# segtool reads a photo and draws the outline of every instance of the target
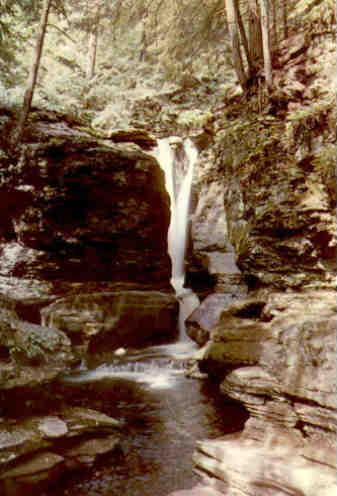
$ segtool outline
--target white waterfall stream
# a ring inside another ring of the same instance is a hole
[[[191,290],[184,288],[185,278],[185,260],[188,237],[189,216],[193,176],[194,168],[198,158],[198,153],[197,149],[191,140],[187,139],[183,142],[184,158],[186,161],[185,173],[179,188],[176,187],[174,179],[177,164],[176,153],[170,143],[170,138],[159,140],[157,149],[155,153],[159,163],[165,174],[166,188],[169,194],[171,202],[171,221],[168,233],[168,252],[170,256],[172,264],[172,275],[171,282],[180,301],[180,315],[179,319],[180,337],[180,341],[185,341],[187,338],[185,330],[185,320],[188,316],[199,304],[198,298]]]
[[[170,144],[171,140],[167,138],[158,141],[158,146],[154,154],[165,174],[166,188],[171,200],[171,220],[168,233],[168,250],[172,263],[172,274],[171,283],[176,292],[180,304],[179,323],[179,342],[150,347],[143,350],[130,351],[121,357],[116,357],[114,363],[106,363],[93,370],[89,370],[85,367],[76,375],[72,374],[62,380],[67,383],[83,383],[115,378],[128,379],[145,384],[149,384],[151,388],[161,389],[172,387],[181,372],[182,361],[191,356],[196,346],[194,342],[188,338],[186,333],[185,320],[199,305],[199,298],[189,289],[184,287],[185,279],[185,260],[188,238],[189,216],[194,167],[198,158],[198,152],[192,141],[188,139],[184,141],[178,152],[176,147]],[[179,188],[176,179],[179,172]]]

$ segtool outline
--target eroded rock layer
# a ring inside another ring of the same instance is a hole
[[[333,284],[336,272],[336,255],[334,161],[334,46],[329,37],[311,38],[297,35],[284,42],[278,55],[278,66],[274,68],[275,90],[269,95],[252,95],[241,99],[236,96],[228,100],[222,109],[217,109],[214,143],[209,152],[204,152],[196,185],[201,193],[193,219],[194,259],[200,259],[211,275],[216,250],[224,254],[231,245],[237,276],[247,283],[248,294],[223,291],[232,284],[234,271],[216,270],[214,290],[188,320],[189,333],[201,346],[199,368],[220,382],[223,394],[244,404],[250,416],[243,433],[214,441],[201,441],[195,455],[195,465],[205,479],[205,486],[185,494],[224,494],[229,496],[300,495],[334,495],[336,490],[336,452],[335,439],[337,427],[336,388],[336,295]],[[223,258],[220,267],[228,267]]]
[[[42,120],[32,127],[27,137],[28,142],[18,165],[11,173],[4,167],[1,172],[4,178],[1,190],[1,205],[3,214],[1,220],[1,275],[52,281],[116,281],[151,284],[158,287],[169,287],[170,264],[167,252],[167,232],[169,221],[169,199],[164,186],[163,174],[154,159],[133,143],[114,143],[110,140],[96,138],[87,132],[72,128],[64,122],[50,122]]]
[[[144,151],[154,146],[156,140],[145,131],[130,129],[96,135],[93,131],[52,112],[33,112],[24,135],[24,142],[19,158],[10,154],[4,143],[0,162],[0,416],[0,493],[6,496],[35,494],[67,472],[92,465],[100,456],[113,452],[119,444],[121,423],[85,405],[79,408],[68,396],[56,391],[62,387],[56,380],[93,355],[99,363],[104,359],[101,352],[112,352],[119,347],[140,346],[172,339],[177,333],[178,305],[170,285],[171,264],[167,252],[167,233],[170,217],[169,197],[166,193],[163,174],[155,159]],[[3,111],[0,116],[1,144],[5,139],[11,124],[11,113]]]

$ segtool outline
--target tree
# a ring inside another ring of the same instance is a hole
[[[284,38],[287,38],[288,36],[288,2],[287,0],[283,0],[282,5],[282,12],[283,22]]]
[[[271,89],[273,84],[272,69],[271,53],[270,38],[270,21],[268,0],[259,0],[260,9],[261,13],[261,24],[262,32],[263,50],[264,66],[265,78],[268,88]]]
[[[239,17],[237,7],[237,3],[233,0],[226,0],[226,7],[228,27],[230,39],[233,62],[234,68],[238,78],[240,84],[242,88],[246,88],[247,80],[247,74],[246,74],[242,58],[239,35],[238,31],[239,21]]]
[[[260,16],[258,7],[257,0],[248,0],[248,20],[249,42],[249,50],[251,62],[253,68],[252,73],[253,78],[259,70],[261,66],[263,58],[262,42],[262,38]]]
[[[44,0],[43,3],[37,39],[36,46],[34,53],[32,66],[31,66],[27,84],[27,87],[25,92],[23,105],[18,124],[13,137],[13,145],[18,145],[21,141],[24,129],[31,107],[39,69],[47,26],[52,0]]]
[[[96,0],[93,5],[94,15],[91,26],[91,29],[89,33],[88,56],[87,67],[86,75],[88,80],[92,79],[95,75],[95,71],[97,54],[98,40],[100,19],[101,9],[102,5],[100,0]]]

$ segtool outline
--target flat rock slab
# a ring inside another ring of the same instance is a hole
[[[177,491],[170,494],[169,496],[223,496],[224,494],[225,493],[220,492],[215,489],[214,488],[200,485],[199,485],[194,488],[186,490]]]
[[[54,468],[58,467],[56,475],[70,469],[94,463],[97,457],[112,451],[116,448],[119,442],[121,422],[97,411],[79,407],[63,409],[57,415],[42,417],[32,417],[16,423],[3,421],[0,425],[0,480],[29,478],[30,484],[56,476]]]
[[[58,438],[64,436],[68,433],[68,427],[66,423],[59,418],[54,416],[55,417],[46,417],[38,423],[38,429],[45,437],[50,438]]]
[[[119,437],[115,435],[111,435],[105,437],[86,440],[79,443],[68,450],[64,454],[67,459],[69,458],[78,460],[80,463],[87,464],[92,464],[97,457],[111,452],[119,445]]]
[[[104,133],[104,137],[109,139],[114,142],[132,142],[137,144],[145,149],[150,149],[156,146],[157,142],[156,138],[147,132],[146,130],[134,128],[128,128],[126,129],[121,129],[111,130]]]
[[[64,462],[64,458],[61,456],[51,452],[44,452],[34,456],[27,461],[20,463],[14,468],[4,472],[0,475],[0,479],[16,479],[20,478],[39,474],[43,472],[47,472]]]

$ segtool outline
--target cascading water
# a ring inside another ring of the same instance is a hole
[[[168,138],[157,141],[159,142],[154,154],[165,174],[166,189],[170,197],[171,203],[171,220],[168,233],[168,250],[172,263],[172,274],[171,283],[175,290],[180,303],[179,322],[179,342],[152,347],[145,350],[130,352],[120,358],[116,357],[112,364],[104,364],[93,370],[80,370],[78,376],[71,375],[64,381],[76,383],[93,382],[107,377],[132,378],[132,380],[144,383],[149,382],[152,386],[157,388],[170,387],[177,376],[176,364],[179,369],[184,368],[184,360],[190,356],[196,344],[188,338],[186,333],[185,320],[199,305],[199,298],[189,289],[184,287],[185,279],[185,257],[187,247],[189,216],[194,167],[198,158],[198,152],[190,138],[184,141],[178,153],[172,142],[178,143],[176,139]]]
[[[184,141],[184,149],[188,164],[187,172],[183,180],[174,205],[171,209],[172,217],[172,227],[170,244],[169,249],[169,253],[172,259],[172,283],[179,297],[184,292],[185,272],[185,259],[187,243],[188,225],[192,183],[194,167],[198,157],[198,152],[191,140]]]
[[[198,306],[199,302],[198,298],[191,290],[184,288],[185,278],[185,260],[187,244],[190,203],[194,168],[198,158],[198,152],[192,141],[188,139],[183,142],[184,155],[184,159],[187,163],[187,169],[180,185],[179,190],[175,185],[174,179],[177,162],[175,152],[170,143],[170,138],[166,138],[158,141],[158,146],[155,154],[161,167],[165,174],[166,188],[169,194],[171,202],[171,221],[168,233],[168,252],[171,258],[172,264],[172,275],[171,282],[180,301],[180,314],[179,318],[180,340],[184,342],[187,338],[185,330],[185,320],[192,311]]]

